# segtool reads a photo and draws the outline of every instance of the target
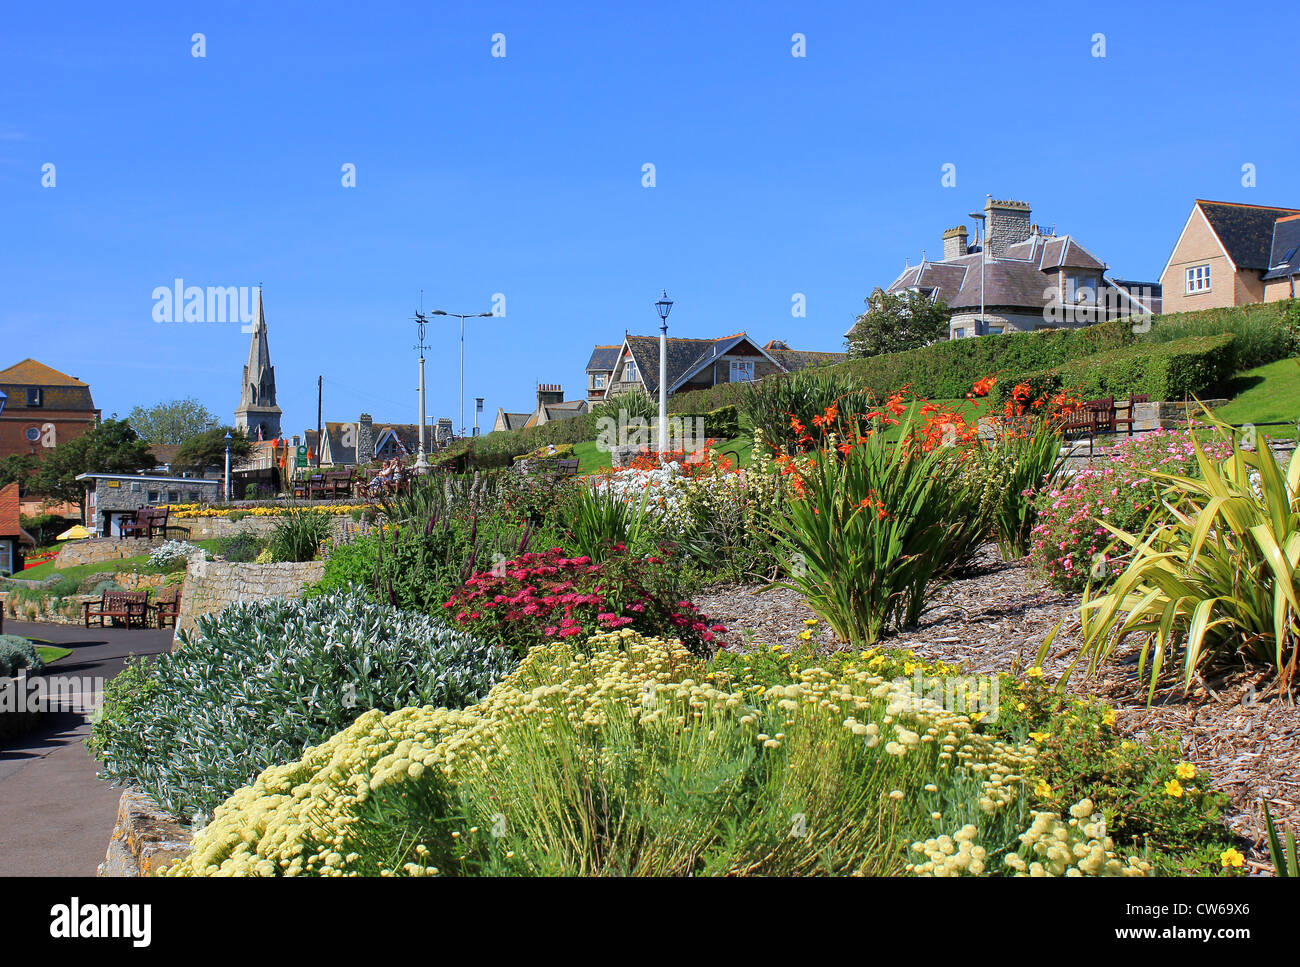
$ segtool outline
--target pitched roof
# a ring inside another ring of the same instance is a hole
[[[1300,214],[1300,210],[1295,209],[1248,205],[1197,199],[1196,203],[1236,267],[1242,269],[1268,270],[1274,225],[1281,216]]]
[[[534,414],[530,413],[507,413],[499,409],[498,417],[502,419],[505,425],[505,431],[514,430],[524,428]]]
[[[848,358],[847,353],[792,350],[788,348],[781,349],[764,347],[766,352],[787,372],[796,372],[806,368],[832,364],[844,361]]]
[[[29,358],[0,371],[0,383],[48,387],[52,386],[88,388],[88,384],[73,377],[67,375],[33,359]]]
[[[13,538],[22,536],[22,530],[20,524],[20,517],[19,488],[16,481],[0,488],[0,537]]]
[[[1009,246],[1004,254],[986,261],[983,270],[983,301],[986,306],[1029,307],[1039,311],[1046,303],[1044,291],[1052,279],[1046,273],[1062,268],[1078,268],[1103,273],[1107,266],[1067,235],[1063,236],[1034,236],[1025,241]],[[981,252],[977,249],[973,253],[938,262],[928,261],[907,268],[884,291],[895,292],[916,288],[926,293],[937,291],[950,308],[972,308],[981,305]]]
[[[597,345],[594,349],[585,371],[589,373],[594,372],[611,372],[615,369],[619,356],[621,345],[605,346]]]
[[[1300,273],[1300,215],[1291,215],[1277,219],[1274,226],[1269,263],[1269,271],[1262,277],[1266,280],[1280,278]]]
[[[710,339],[671,337],[667,338],[666,357],[669,392],[672,392],[707,364],[724,355],[741,342],[748,341],[775,363],[774,358],[750,339],[745,331]],[[628,335],[626,344],[636,362],[646,391],[653,396],[658,394],[659,356],[659,337]]]

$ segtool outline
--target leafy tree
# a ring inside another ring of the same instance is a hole
[[[160,403],[148,408],[136,406],[126,419],[141,438],[151,444],[181,444],[189,439],[213,428],[217,422],[215,415],[193,397]]]
[[[183,442],[172,462],[173,470],[201,472],[212,469],[223,469],[226,450],[225,434],[231,433],[230,450],[232,465],[239,459],[247,457],[252,448],[242,430],[226,426],[217,426],[189,438]]]
[[[0,487],[4,487],[13,482],[17,481],[22,489],[26,489],[28,481],[39,465],[39,458],[26,454],[13,454],[0,460]]]
[[[75,477],[84,473],[133,473],[154,467],[156,462],[147,445],[126,421],[113,417],[104,420],[81,435],[56,446],[45,455],[27,479],[27,490],[45,497],[48,504],[64,501],[81,505],[84,519],[85,486]]]
[[[909,292],[887,293],[878,289],[866,301],[868,310],[859,317],[847,336],[847,349],[851,357],[869,356],[904,351],[927,345],[947,337],[950,311],[942,297],[932,301],[928,295]]]

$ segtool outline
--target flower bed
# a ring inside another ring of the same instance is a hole
[[[1055,587],[1079,591],[1089,584],[1102,582],[1122,571],[1128,559],[1123,546],[1114,549],[1115,538],[1101,523],[1126,531],[1140,531],[1158,504],[1156,487],[1150,475],[1151,470],[1195,475],[1197,468],[1190,431],[1158,430],[1112,446],[1101,465],[1087,467],[1034,498],[1039,521],[1032,531],[1030,561],[1036,572]],[[1220,442],[1210,444],[1207,453],[1215,459],[1223,459],[1231,448]]]

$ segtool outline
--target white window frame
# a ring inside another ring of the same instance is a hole
[[[1066,282],[1066,300],[1068,304],[1093,305],[1097,303],[1100,281],[1098,277],[1089,275],[1067,275]],[[1080,290],[1086,290],[1089,294],[1088,299],[1079,299]]]
[[[608,374],[604,373],[593,374],[593,389],[605,389],[608,381]]]
[[[1186,271],[1186,285],[1185,294],[1200,294],[1211,290],[1211,270],[1210,263],[1188,267]]]
[[[958,327],[953,330],[952,339],[961,339],[966,338],[966,327]]]
[[[734,360],[729,360],[729,382],[751,382],[755,380],[755,362],[752,360]],[[737,378],[737,373],[744,374],[739,378]]]
[[[635,359],[630,357],[624,362],[623,375],[623,382],[638,382],[638,373]]]

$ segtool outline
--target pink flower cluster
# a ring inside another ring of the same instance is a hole
[[[1103,463],[1086,468],[1066,478],[1060,486],[1037,495],[1038,524],[1033,530],[1030,560],[1035,569],[1052,584],[1066,590],[1080,590],[1090,582],[1101,583],[1122,571],[1131,552],[1099,523],[1103,521],[1133,534],[1142,530],[1152,512],[1159,506],[1159,493],[1150,471],[1199,476],[1191,436],[1187,431],[1158,430],[1112,446]],[[1206,443],[1205,450],[1212,459],[1223,459],[1231,449],[1227,442]]]

